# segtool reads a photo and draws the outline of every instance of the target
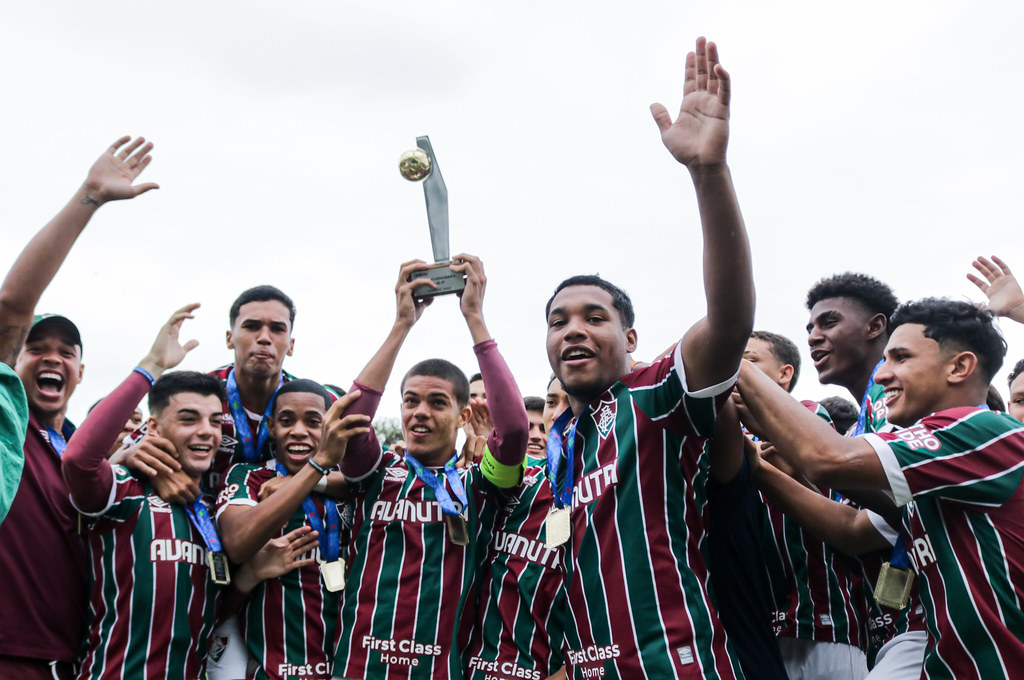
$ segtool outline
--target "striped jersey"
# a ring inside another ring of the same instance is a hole
[[[566,559],[568,598],[565,657],[568,676],[579,680],[593,678],[735,678],[743,675],[727,647],[725,631],[709,599],[707,567],[699,546],[706,530],[704,511],[709,463],[703,443],[714,431],[718,406],[726,400],[733,380],[692,394],[686,392],[679,346],[666,358],[622,377],[576,418],[571,550]],[[568,427],[562,443],[564,464],[571,431]],[[558,471],[559,490],[564,488],[565,464]]]
[[[342,607],[342,635],[334,662],[334,676],[350,678],[423,679],[463,678],[465,669],[460,654],[468,646],[477,602],[477,575],[489,543],[499,502],[497,490],[486,481],[479,466],[459,471],[469,499],[466,510],[469,546],[458,546],[449,539],[446,520],[431,488],[421,480],[403,458],[392,452],[383,452],[381,461],[365,478],[349,480],[354,498],[351,540],[348,553],[348,579]],[[440,479],[454,501],[455,496],[441,468],[426,468]]]
[[[263,582],[254,589],[240,617],[242,632],[250,657],[258,663],[250,663],[247,678],[259,680],[325,680],[332,677],[333,656],[340,634],[340,615],[341,593],[328,591],[324,585],[318,564],[313,564]],[[279,474],[269,467],[242,463],[231,467],[217,502],[218,515],[229,505],[256,506],[263,483]],[[304,511],[300,506],[281,530],[281,535],[308,524]],[[326,515],[322,496],[315,493],[310,496],[322,519]],[[343,556],[347,541],[347,529],[342,522],[340,542]],[[303,557],[319,557],[317,548],[314,553]]]
[[[860,565],[853,559],[834,549],[819,537],[803,530],[800,524],[765,499],[763,516],[765,529],[764,552],[772,585],[777,601],[777,608],[773,615],[773,627],[777,636],[824,642],[843,643],[859,647],[864,645],[864,614],[866,595]],[[812,401],[802,401],[804,406],[830,424],[832,419],[821,405]],[[828,489],[819,489],[823,495],[830,496]]]
[[[566,606],[563,567],[564,546],[549,548],[546,544],[546,518],[554,502],[544,459],[529,458],[520,492],[510,499],[500,512],[482,576],[481,593],[477,623],[467,657],[468,677],[474,680],[543,680],[563,666],[562,644]]]
[[[881,462],[898,505],[902,505],[909,555],[920,580],[921,596],[926,610],[929,641],[925,656],[923,677],[933,679],[1018,678],[1024,666],[1024,613],[1020,607],[1024,598],[1024,491],[1020,485],[1024,464],[1024,427],[1009,415],[975,407],[959,407],[935,413],[902,431],[867,435]]]
[[[90,568],[89,626],[86,652],[79,675],[79,680],[110,680],[123,678],[165,680],[202,678],[214,619],[218,587],[209,577],[204,539],[191,522],[183,506],[168,504],[155,493],[151,484],[133,478],[125,467],[114,466],[114,485],[108,507],[96,514],[88,535]]]

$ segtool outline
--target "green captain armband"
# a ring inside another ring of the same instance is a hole
[[[512,488],[522,483],[526,462],[525,456],[521,464],[507,465],[499,462],[486,446],[480,465],[484,477],[497,487],[503,489]]]

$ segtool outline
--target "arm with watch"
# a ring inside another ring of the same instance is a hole
[[[298,473],[286,477],[279,485],[276,491],[255,505],[228,505],[217,515],[225,552],[234,563],[246,562],[270,540],[278,536],[281,530],[307,497],[325,482],[330,471],[337,467],[344,455],[350,438],[366,434],[369,430],[369,416],[357,413],[345,415],[344,410],[361,395],[355,390],[336,401],[325,415],[320,446]]]

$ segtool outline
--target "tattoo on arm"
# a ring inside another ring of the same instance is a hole
[[[16,362],[20,350],[28,336],[31,326],[4,326],[0,328],[0,361],[9,366],[13,367]]]
[[[86,193],[81,200],[81,204],[86,205],[92,205],[98,208],[101,204],[97,200],[93,198],[87,193]]]

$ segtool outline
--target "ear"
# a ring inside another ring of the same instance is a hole
[[[967,381],[976,374],[979,364],[978,358],[973,352],[967,351],[961,351],[952,356],[947,364],[947,372],[946,379],[948,384],[961,384]]]
[[[888,323],[887,318],[884,314],[878,313],[871,317],[867,324],[865,334],[867,340],[872,341],[880,337],[884,338],[886,334]]]
[[[80,383],[84,375],[84,371],[85,365],[81,363],[79,364],[78,375],[78,380]]]
[[[286,353],[286,356],[291,356],[293,355],[294,343],[294,339],[290,339],[288,349]]]
[[[232,334],[232,330],[228,330],[226,333],[226,345],[228,349],[234,349]]]
[[[635,329],[631,328],[626,330],[626,346],[627,352],[631,354],[636,350],[637,344],[637,333]]]
[[[147,421],[147,431],[157,435],[160,435],[158,423],[157,419],[151,415]]]
[[[784,384],[788,387],[794,375],[794,367],[790,364],[785,364],[780,368],[779,375],[779,379],[775,381],[780,384]]]
[[[460,409],[457,421],[458,428],[462,428],[469,422],[472,417],[472,408],[468,405]]]

